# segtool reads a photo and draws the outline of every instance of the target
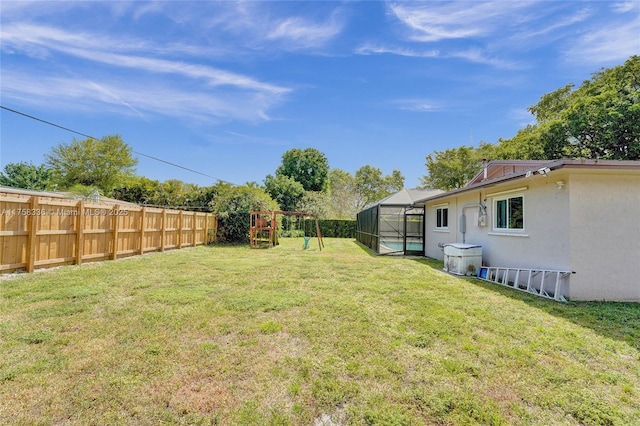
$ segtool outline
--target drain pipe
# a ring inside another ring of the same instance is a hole
[[[486,216],[486,206],[481,203],[469,203],[464,205],[463,206],[461,212],[460,221],[459,223],[460,231],[462,234],[462,241],[463,245],[466,241],[465,239],[466,229],[466,220],[465,209],[473,207],[479,207],[481,210],[481,215]]]

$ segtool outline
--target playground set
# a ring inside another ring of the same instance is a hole
[[[252,211],[250,214],[250,248],[270,248],[278,245],[278,239],[277,230],[278,216],[290,216],[297,219],[296,226],[301,228],[304,240],[303,249],[308,249],[312,235],[307,235],[306,219],[314,220],[315,224],[315,235],[317,238],[320,252],[324,246],[317,216],[316,214],[303,212],[281,211]],[[289,226],[294,222],[290,219]]]

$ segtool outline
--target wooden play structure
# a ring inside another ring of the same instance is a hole
[[[270,248],[278,245],[277,224],[278,215],[296,217],[304,222],[308,218],[315,221],[315,231],[320,251],[324,246],[318,220],[315,214],[303,212],[279,211],[252,211],[250,214],[250,248]],[[306,235],[306,226],[303,226],[304,237],[303,249],[307,249],[312,235]]]

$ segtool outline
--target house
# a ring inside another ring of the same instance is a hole
[[[444,260],[443,247],[453,243],[464,243],[482,246],[482,263],[488,267],[539,270],[553,270],[570,272],[560,290],[563,298],[576,301],[640,301],[640,161],[584,160],[562,160],[553,161],[492,161],[464,187],[418,200],[415,205],[425,207],[425,256]]]
[[[367,207],[357,215],[357,223],[356,240],[380,254],[405,254],[422,255],[424,251],[424,206],[415,207],[416,200],[425,198],[444,192],[439,190],[406,189],[406,188]]]

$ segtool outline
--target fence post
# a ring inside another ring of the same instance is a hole
[[[194,247],[196,246],[197,224],[197,212],[194,211],[193,213],[192,228],[192,246]]]
[[[209,214],[205,212],[204,227],[203,243],[208,246],[209,240],[208,228],[209,224]]]
[[[183,212],[184,211],[180,210],[178,216],[178,238],[177,245],[178,249],[182,249],[182,239],[183,219]]]
[[[78,204],[78,214],[76,218],[76,230],[77,234],[76,247],[76,265],[81,265],[82,263],[84,240],[84,227],[85,223],[84,216],[84,201],[80,200]]]
[[[113,247],[112,260],[116,260],[118,252],[118,238],[119,216],[117,215],[119,208],[118,204],[113,206],[112,205],[113,221]]]
[[[164,252],[165,250],[166,228],[166,208],[162,208],[161,232],[161,252]]]
[[[145,227],[146,207],[143,207],[141,211],[140,235],[140,255],[144,254],[144,243]]]
[[[27,272],[32,273],[34,269],[35,265],[36,250],[37,236],[38,220],[35,213],[38,208],[39,201],[39,197],[35,196],[31,196],[31,206],[30,206],[32,214],[29,218],[29,232],[28,239],[27,262]]]

